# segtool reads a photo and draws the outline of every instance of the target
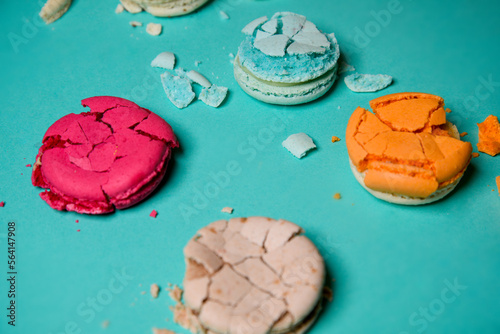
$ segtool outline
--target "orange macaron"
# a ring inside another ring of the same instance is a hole
[[[370,103],[373,113],[359,106],[351,116],[346,129],[346,142],[352,171],[362,186],[376,197],[396,204],[416,205],[429,203],[441,199],[453,190],[463,175],[471,159],[472,147],[470,143],[461,141],[457,128],[446,120],[446,112],[444,108],[444,100],[438,96],[421,93],[396,93],[373,99]]]

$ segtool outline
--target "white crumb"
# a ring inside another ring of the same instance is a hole
[[[159,286],[155,283],[153,283],[150,288],[150,292],[153,298],[157,298],[160,290]]]
[[[138,27],[143,26],[143,23],[138,21],[130,21],[129,24],[133,27]]]
[[[146,28],[146,32],[151,35],[153,36],[157,36],[161,34],[162,30],[162,25],[160,24],[153,23],[149,23]]]
[[[226,213],[232,214],[234,209],[230,207],[224,207],[221,211],[221,212]]]

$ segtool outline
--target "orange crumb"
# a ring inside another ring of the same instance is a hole
[[[157,298],[160,290],[159,286],[155,283],[153,283],[150,287],[150,292],[153,298]]]
[[[490,114],[482,123],[478,123],[479,133],[479,141],[477,145],[479,151],[486,153],[492,156],[494,156],[500,153],[500,125],[497,117]]]
[[[497,176],[496,179],[496,183],[499,194],[500,196],[500,176]]]
[[[445,110],[446,113],[451,113],[451,109],[447,108]]]
[[[460,132],[460,137],[463,137],[469,134],[466,132],[462,132],[461,134]]]
[[[341,199],[341,197],[340,193],[335,193],[333,196],[333,198],[337,200]]]
[[[332,136],[332,140],[331,138],[332,143],[334,143],[340,141],[340,138],[336,136]]]
[[[476,152],[473,152],[472,155],[473,158],[476,158],[480,156],[480,154]]]

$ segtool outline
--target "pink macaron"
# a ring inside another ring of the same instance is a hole
[[[172,149],[178,147],[178,142],[170,125],[158,115],[125,99],[107,96],[98,96],[82,100],[82,106],[90,107],[90,111],[79,114],[69,114],[56,121],[47,131],[33,167],[32,178],[33,185],[47,189],[39,195],[54,209],[72,211],[89,214],[102,214],[129,207],[145,199],[160,183],[166,172]]]

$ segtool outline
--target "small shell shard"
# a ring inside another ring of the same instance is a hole
[[[281,57],[285,55],[285,49],[289,39],[288,37],[282,34],[277,34],[279,35],[274,35],[254,42],[254,47],[261,51],[265,54],[271,56],[276,56]]]
[[[293,37],[296,34],[302,29],[303,25],[306,21],[306,17],[304,16],[292,13],[285,13],[287,14],[281,17],[282,23],[282,30],[283,34],[289,37]]]
[[[277,19],[272,19],[270,20],[261,26],[261,29],[264,31],[270,33],[268,34],[274,35],[277,31],[278,22]]]
[[[198,84],[206,88],[208,88],[212,86],[208,79],[206,79],[203,75],[196,71],[192,70],[188,72],[187,71],[186,75],[189,79]]]
[[[293,40],[300,43],[309,45],[313,46],[329,48],[330,47],[330,43],[324,34],[323,34],[319,32],[308,32],[300,31],[300,32],[296,34],[293,38]]]
[[[356,73],[348,76],[344,78],[345,83],[350,90],[354,92],[374,92],[379,91],[389,86],[392,82],[392,77],[388,75],[379,74],[375,75],[369,74],[362,74]]]
[[[271,36],[271,34],[270,33],[259,30],[258,30],[256,34],[256,36],[254,42],[256,42],[257,41]]]
[[[241,32],[247,35],[253,35],[254,32],[260,25],[268,20],[267,16],[263,16],[254,20],[249,23],[243,28]]]
[[[316,146],[311,138],[307,134],[303,133],[298,133],[289,136],[284,142],[283,140],[282,146],[288,150],[291,154],[300,159],[305,156],[307,152],[317,147]]]
[[[294,54],[298,54],[319,53],[325,53],[326,49],[321,47],[309,45],[310,44],[305,44],[297,42],[293,42],[287,49],[287,53],[292,55]]]
[[[171,52],[163,52],[158,55],[155,58],[151,63],[152,68],[153,67],[157,67],[171,70],[174,68],[176,60],[175,55]]]

